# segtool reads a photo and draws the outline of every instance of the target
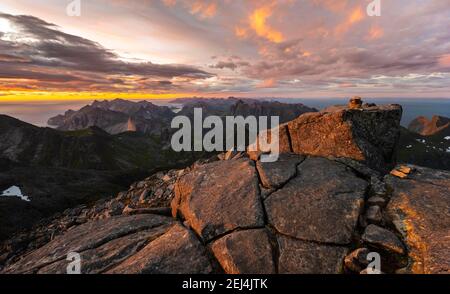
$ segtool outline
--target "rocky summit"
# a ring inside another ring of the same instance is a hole
[[[280,152],[287,153],[303,154],[322,157],[349,158],[359,161],[377,170],[384,172],[392,168],[395,162],[395,151],[400,132],[399,126],[402,114],[402,107],[398,105],[386,105],[382,106],[370,105],[364,105],[360,108],[338,107],[330,107],[318,113],[306,113],[293,120],[278,127]],[[252,149],[260,150],[250,154],[253,159],[259,158],[260,153],[265,151],[257,146]]]
[[[219,273],[241,274],[278,273],[312,274],[367,273],[370,253],[380,255],[381,273],[448,273],[450,269],[449,241],[450,229],[449,217],[450,173],[413,166],[395,165],[394,151],[398,137],[401,107],[396,105],[384,106],[363,106],[357,109],[340,109],[314,114],[305,114],[279,128],[285,129],[286,146],[278,161],[270,163],[261,162],[257,153],[231,152],[198,162],[186,169],[159,173],[132,185],[128,191],[120,193],[113,199],[71,209],[42,223],[30,232],[19,234],[2,244],[0,255],[0,272],[5,273],[65,273],[68,263],[67,256],[71,251],[81,254],[81,273],[186,273],[190,274]]]

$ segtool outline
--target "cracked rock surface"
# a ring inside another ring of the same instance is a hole
[[[350,109],[346,107],[332,107],[317,113],[306,113],[287,123],[278,127],[280,152],[285,153],[289,152],[314,156],[344,158],[349,158],[363,163],[376,170],[385,172],[391,169],[395,164],[395,148],[400,135],[399,125],[402,114],[402,107],[398,105],[384,105],[380,106],[364,106],[360,109]],[[257,160],[260,154],[268,151],[258,145],[257,151],[250,152],[251,159]],[[263,131],[258,140],[264,139],[266,135]]]
[[[253,161],[243,158],[241,159],[212,163],[197,168],[184,176],[177,182],[175,189],[175,197],[172,202],[173,216],[181,215],[187,221],[189,225],[205,242],[238,228],[251,228],[264,226],[264,218],[262,204],[260,200],[257,175]]]
[[[349,244],[363,205],[365,192],[368,185],[366,181],[359,178],[350,170],[342,164],[323,158],[308,158],[298,166],[298,175],[282,188],[268,197],[265,201],[269,222],[277,231],[283,234],[303,240],[339,244]]]
[[[59,266],[48,266],[65,259],[69,253],[74,252],[91,254],[91,250],[96,249],[102,251],[104,246],[112,241],[116,242],[123,237],[127,236],[120,245],[132,247],[137,242],[143,238],[143,236],[135,236],[136,233],[145,231],[148,235],[144,238],[149,240],[156,234],[161,232],[161,227],[167,228],[173,221],[172,218],[154,215],[150,216],[143,215],[116,217],[107,220],[99,220],[90,222],[76,227],[26,256],[5,270],[6,273],[34,273],[47,266],[47,270],[43,269],[42,273],[49,271],[60,272]],[[120,258],[121,250],[116,246],[115,258]],[[101,259],[96,255],[97,262],[101,264]]]
[[[448,254],[448,173],[419,168],[407,179],[400,179],[390,176],[375,179],[376,172],[360,172],[358,166],[324,158],[292,155],[283,158],[293,161],[286,166],[295,167],[295,173],[289,172],[289,176],[265,200],[261,196],[262,179],[260,175],[263,168],[267,174],[276,173],[279,166],[254,162],[243,155],[229,160],[198,163],[178,175],[170,193],[177,196],[172,199],[173,216],[154,214],[162,210],[166,215],[170,208],[139,208],[131,216],[125,209],[121,214],[102,218],[91,218],[80,224],[75,224],[40,246],[35,244],[15,255],[3,248],[1,256],[9,256],[3,264],[2,273],[65,273],[68,263],[66,259],[68,252],[77,252],[81,255],[83,273],[269,273],[365,273],[368,262],[364,259],[370,251],[380,253],[382,260],[382,272],[427,272],[440,273],[449,271]],[[373,206],[365,201],[372,197],[382,197],[387,206],[379,206],[384,221],[377,225],[360,223]],[[62,219],[79,213],[78,209],[67,213]],[[105,208],[108,216],[116,207],[111,205]],[[129,198],[119,193],[118,198],[125,199],[125,205]],[[20,246],[10,241],[9,246]]]
[[[388,184],[393,190],[392,198],[387,207],[387,212],[397,230],[401,233],[409,250],[409,257],[410,261],[406,271],[407,273],[430,274],[435,274],[450,273],[450,173],[446,171],[441,171],[414,166],[416,171],[405,180],[389,175],[386,180]]]
[[[292,153],[292,134],[285,133],[285,151],[278,162],[264,163],[251,153],[222,154],[213,160],[201,161],[183,170],[160,173],[132,186],[129,191],[120,193],[113,199],[87,207],[78,207],[67,211],[30,232],[20,234],[0,246],[0,273],[65,273],[68,262],[66,258],[69,252],[80,253],[82,273],[213,273],[248,274],[271,273],[308,274],[368,273],[368,256],[377,253],[381,259],[381,273],[448,273],[450,269],[449,252],[450,173],[416,167],[403,180],[392,175],[384,176],[379,167],[347,157],[341,157],[325,152],[329,146],[318,146],[320,156]],[[395,140],[395,129],[389,136],[377,141],[376,137],[385,135],[395,123],[399,109],[392,105],[377,112],[376,108],[356,110],[346,114],[345,126],[340,130],[349,130],[353,133],[354,147],[370,142],[366,150],[377,147],[377,154],[370,158],[388,158]],[[301,126],[314,128],[316,118],[307,117],[308,124]],[[390,122],[376,130],[378,121],[393,118]],[[286,132],[291,127],[289,123],[282,126]]]
[[[94,218],[80,225],[75,225],[39,248],[29,250],[23,258],[19,256],[11,259],[4,269],[4,273],[64,273],[67,264],[66,255],[72,251],[80,253],[82,260],[82,272],[87,273],[303,273],[342,273],[344,256],[350,251],[353,236],[357,230],[356,225],[362,209],[369,182],[358,176],[354,170],[343,164],[329,159],[291,155],[284,156],[279,164],[263,164],[244,157],[214,162],[200,163],[180,175],[173,186],[175,196],[172,201],[173,217],[153,214],[150,208],[138,210],[131,216],[126,210],[120,215],[100,219]],[[280,165],[292,168],[264,202],[259,187],[263,185],[260,174],[272,175],[280,172]]]

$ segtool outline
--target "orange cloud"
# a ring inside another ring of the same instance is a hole
[[[186,0],[184,1],[178,1],[181,2],[187,10],[188,9],[190,13],[194,15],[198,15],[201,18],[211,18],[215,16],[217,12],[217,2],[213,1],[201,0],[196,0],[194,1],[190,0]],[[162,0],[165,5],[169,7],[173,7],[177,4],[177,0]]]
[[[364,18],[364,14],[362,9],[361,7],[357,7],[357,8],[353,10],[348,21],[350,25],[351,24],[354,24],[360,21]]]
[[[174,0],[162,0],[163,2],[166,6],[171,6],[169,7],[176,5],[176,2],[178,1]]]
[[[450,54],[448,54],[441,56],[439,59],[439,65],[443,67],[450,67]]]
[[[320,6],[325,8],[331,11],[336,12],[341,12],[347,9],[348,3],[350,1],[346,0],[311,0],[314,5]]]
[[[249,19],[250,23],[250,27],[255,31],[258,36],[265,38],[270,41],[275,43],[279,43],[283,41],[284,37],[282,33],[276,30],[271,27],[267,23],[268,18],[272,15],[272,12],[274,4],[272,2],[271,4],[265,5],[257,9],[250,15]]]
[[[374,26],[370,28],[369,35],[368,34],[367,40],[375,40],[383,37],[384,35],[384,30],[381,28],[377,26]]]
[[[246,28],[243,28],[238,26],[236,27],[235,28],[235,35],[239,38],[246,38],[248,36],[248,32]]]
[[[358,23],[363,20],[365,15],[363,9],[359,6],[355,8],[354,8],[349,15],[348,15],[346,20],[342,23],[336,27],[336,33],[339,35],[346,33],[351,27],[357,23]]]
[[[269,79],[267,79],[262,82],[256,86],[258,87],[256,88],[275,88],[277,85],[277,81],[275,79],[271,78]]]
[[[207,2],[198,0],[191,3],[190,13],[198,15],[202,18],[210,18],[215,16],[217,12],[217,3],[215,2]]]

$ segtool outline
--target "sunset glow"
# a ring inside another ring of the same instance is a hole
[[[125,93],[91,92],[43,92],[31,91],[27,92],[21,91],[12,91],[10,92],[3,92],[0,96],[0,102],[20,102],[43,101],[64,101],[68,100],[72,101],[77,100],[110,100],[118,98],[127,99],[140,99],[144,100],[165,99],[173,99],[181,97],[195,96],[191,93],[169,93],[165,94],[143,93]]]
[[[236,1],[222,0],[160,0],[145,4],[141,1],[82,1],[81,17],[69,17],[66,13],[66,3],[59,1],[4,0],[0,6],[0,101],[26,101],[43,98],[52,100],[105,98],[156,99],[192,96],[213,97],[241,96],[246,97],[339,97],[362,93],[375,97],[446,97],[450,91],[450,36],[447,29],[450,25],[448,1],[397,1],[384,1],[381,16],[367,16],[365,4],[358,0],[341,1],[293,0]]]

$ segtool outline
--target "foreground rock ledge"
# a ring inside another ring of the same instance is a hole
[[[298,175],[282,188],[271,195],[265,200],[265,204],[270,224],[280,233],[304,240],[345,245],[349,244],[364,203],[364,195],[369,183],[359,178],[348,168],[342,164],[323,158],[308,158],[298,166]]]
[[[348,248],[344,247],[325,245],[297,240],[289,237],[279,236],[278,240],[280,247],[279,273],[286,274],[335,274],[342,273],[343,269],[343,260],[348,252]]]
[[[66,225],[54,237],[48,227],[41,227],[37,234],[11,241],[6,253],[0,251],[0,260],[7,260],[0,272],[5,273],[65,273],[68,262],[66,258],[69,252],[79,252],[82,259],[82,273],[181,273],[185,274],[206,273],[295,273],[302,274],[321,273],[364,272],[366,252],[374,250],[380,253],[387,273],[449,273],[450,199],[450,173],[416,167],[402,179],[390,175],[384,177],[367,166],[367,157],[362,161],[326,154],[327,158],[298,154],[281,154],[279,162],[266,164],[259,161],[258,156],[246,159],[245,154],[238,154],[221,161],[202,161],[182,171],[173,171],[133,185],[128,192],[119,194],[114,200],[88,208],[76,208],[63,213],[62,217],[56,219],[52,226]],[[344,112],[352,118],[344,122],[350,127],[353,141],[361,148],[361,142],[371,142],[367,150],[376,150],[377,154],[388,154],[395,136],[396,122],[391,120],[393,132],[389,135],[388,127],[381,127],[380,138],[376,139],[377,120],[389,120],[390,107],[395,112],[396,106],[366,107],[350,111],[340,108],[328,110],[328,115],[342,117]],[[295,139],[290,136],[288,123],[282,127],[286,132],[283,138],[287,153],[292,153]],[[374,205],[382,220],[374,225],[366,221],[372,214]],[[310,128],[318,128],[328,132],[321,119],[311,122]],[[173,217],[153,214],[166,214],[171,200]],[[373,122],[367,123],[358,122],[360,115]],[[39,239],[44,235],[44,241],[28,241]],[[327,150],[324,145],[316,150]],[[336,139],[335,144],[345,144]],[[361,124],[373,129],[364,129]],[[313,137],[319,133],[310,132]]]
[[[162,234],[173,222],[172,218],[153,215],[135,215],[137,216],[119,217],[115,217],[105,220],[93,221],[76,227],[23,258],[18,262],[3,271],[7,273],[65,273],[67,264],[65,260],[70,252],[76,252],[80,254],[82,259],[84,258],[88,265],[86,273],[93,273],[100,272],[106,267],[111,266],[114,262],[123,258],[139,249],[139,244],[144,240],[150,240]],[[89,265],[94,258],[96,265]],[[112,241],[115,241],[114,246],[110,246]],[[138,232],[145,233],[136,235]]]
[[[389,215],[397,229],[404,237],[405,242],[409,249],[410,264],[404,271],[408,273],[425,274],[435,274],[450,273],[450,173],[448,172],[419,167],[413,167],[416,171],[409,175],[407,179],[402,179],[389,175],[386,180],[388,184],[393,190],[392,198],[387,208]]]
[[[259,193],[258,179],[254,163],[247,158],[217,162],[198,167],[178,181],[175,187],[175,197],[172,202],[173,216],[179,215],[186,220],[190,227],[205,241],[209,241],[214,238],[238,228],[254,228],[264,226],[264,215]]]
[[[271,274],[275,273],[275,266],[272,246],[271,246],[268,233],[265,229],[255,229],[253,230],[237,231],[223,237],[214,242],[211,247],[214,254],[226,273],[233,274]]]

